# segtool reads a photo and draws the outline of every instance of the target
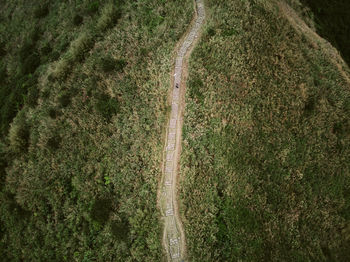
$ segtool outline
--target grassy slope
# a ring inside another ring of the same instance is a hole
[[[66,1],[51,3],[49,14],[40,20],[42,28],[48,28],[43,37],[50,39],[49,34],[58,35],[49,44],[60,52],[59,59],[42,60],[37,77],[38,96],[36,103],[29,105],[24,101],[10,129],[8,138],[1,145],[1,168],[7,165],[6,173],[1,173],[0,239],[0,253],[5,261],[120,261],[159,261],[161,254],[159,214],[156,207],[157,184],[160,173],[163,128],[167,110],[166,103],[172,60],[172,50],[186,28],[192,16],[192,0],[166,1],[149,0],[140,2],[126,1],[120,9],[121,16],[111,29],[103,26],[104,3],[100,3],[95,20],[88,15],[77,32],[68,33],[75,9],[70,7]],[[14,16],[32,12],[36,7],[34,2],[6,1],[9,13]],[[6,33],[11,41],[5,46],[9,52],[17,37],[24,41],[27,29],[18,32],[14,30]],[[16,81],[15,72],[11,75],[11,68],[15,68],[18,56],[15,50],[6,54],[11,81]],[[61,37],[71,43],[62,51],[59,46]],[[88,8],[92,2],[81,2],[81,8]],[[61,74],[57,74],[57,68],[62,69],[62,63],[66,66]],[[19,27],[19,21],[12,19],[13,27]],[[44,45],[45,39],[38,41],[35,46]],[[60,14],[51,12],[53,4]],[[28,24],[33,23],[28,13]]]
[[[207,0],[208,20],[203,37],[194,51],[190,63],[183,136],[181,198],[189,256],[192,261],[349,261],[350,229],[350,135],[350,88],[321,49],[317,49],[303,36],[297,33],[281,14],[272,0],[269,5],[264,1],[221,1]]]

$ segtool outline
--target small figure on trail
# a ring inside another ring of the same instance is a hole
[[[179,88],[179,86],[177,82],[176,84],[176,88]]]

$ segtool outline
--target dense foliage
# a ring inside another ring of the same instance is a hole
[[[350,84],[343,78],[344,74],[350,75],[348,70],[342,74],[323,48],[292,27],[274,1],[252,0],[241,0],[223,1],[207,0],[208,20],[203,35],[190,60],[183,135],[183,148],[181,162],[181,192],[183,220],[185,227],[189,257],[189,261],[349,261],[350,231]]]
[[[0,261],[161,261],[161,227],[156,204],[157,186],[160,174],[164,129],[167,110],[166,101],[170,80],[169,74],[173,61],[173,48],[187,27],[193,13],[193,2],[188,0],[166,1],[153,0],[139,1],[9,1],[1,0],[1,21],[0,70],[1,99],[0,188]]]

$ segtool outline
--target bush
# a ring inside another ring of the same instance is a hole
[[[31,33],[29,38],[30,38],[33,43],[36,43],[40,38],[40,37],[42,34],[43,33],[38,25],[36,26],[35,26]]]
[[[37,105],[37,101],[39,97],[39,90],[36,84],[31,86],[28,89],[27,99],[26,102],[29,106],[33,108]]]
[[[19,153],[27,150],[29,143],[30,130],[29,126],[26,121],[25,113],[22,110],[14,120],[10,127],[9,134],[9,139],[10,147],[9,145],[10,150],[16,153]]]
[[[107,56],[109,57],[102,57],[99,61],[99,66],[105,73],[113,71],[116,67],[116,61],[113,57]]]
[[[83,21],[83,17],[81,15],[77,14],[76,14],[73,19],[73,24],[76,26],[81,25]]]
[[[109,95],[103,94],[98,98],[96,105],[95,104],[96,111],[100,113],[105,119],[109,121],[113,115],[117,114],[120,110],[120,106],[118,100],[115,98],[111,98]]]
[[[58,117],[58,112],[53,108],[50,108],[48,112],[49,115],[51,119],[56,119],[57,115]]]
[[[65,93],[63,93],[58,99],[60,106],[64,108],[65,107],[66,107],[70,104],[71,100],[70,94],[67,92]]]
[[[0,84],[3,83],[5,83],[7,78],[7,73],[6,66],[4,64],[0,64]]]
[[[124,241],[126,241],[130,232],[129,232],[130,230],[128,221],[125,219],[124,219],[120,222],[115,222],[117,221],[112,222],[111,227],[112,234],[118,239]]]
[[[126,61],[122,59],[118,59],[117,61],[116,59],[116,64],[115,69],[119,72],[123,71],[123,70],[127,64],[127,63]]]
[[[45,56],[49,55],[52,51],[52,48],[49,43],[46,43],[45,46],[40,49],[41,54]]]
[[[34,53],[34,54],[29,55],[25,60],[22,65],[21,70],[23,74],[30,74],[34,73],[37,68],[40,64],[40,57],[38,54]]]
[[[31,41],[26,41],[22,46],[19,51],[19,56],[20,60],[22,63],[25,62],[26,58],[32,54],[34,49],[35,49],[35,44]]]
[[[110,199],[96,199],[94,203],[91,212],[91,218],[99,223],[100,225],[104,225],[108,220],[110,216],[110,214],[112,210],[112,200]]]
[[[0,42],[0,57],[2,57],[6,55],[5,44]]]
[[[44,17],[48,15],[49,11],[49,7],[48,3],[45,3],[38,7],[37,8],[34,12],[34,16],[39,19]]]
[[[46,144],[47,148],[52,151],[54,151],[58,149],[60,145],[62,139],[61,138],[59,135],[56,135],[48,139],[47,143]]]

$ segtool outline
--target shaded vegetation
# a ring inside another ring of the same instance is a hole
[[[189,257],[189,261],[348,261],[350,240],[350,176],[350,124],[348,107],[350,95],[349,85],[331,59],[322,48],[315,49],[303,34],[296,31],[279,11],[275,1],[238,0],[228,1],[207,0],[209,18],[202,37],[190,58],[188,86],[184,120],[181,165],[181,198]]]
[[[350,2],[347,0],[299,0],[304,4],[310,8],[314,17],[317,27],[317,31],[321,36],[325,38],[333,44],[341,53],[345,61],[350,65],[350,17],[349,13],[350,7]]]

